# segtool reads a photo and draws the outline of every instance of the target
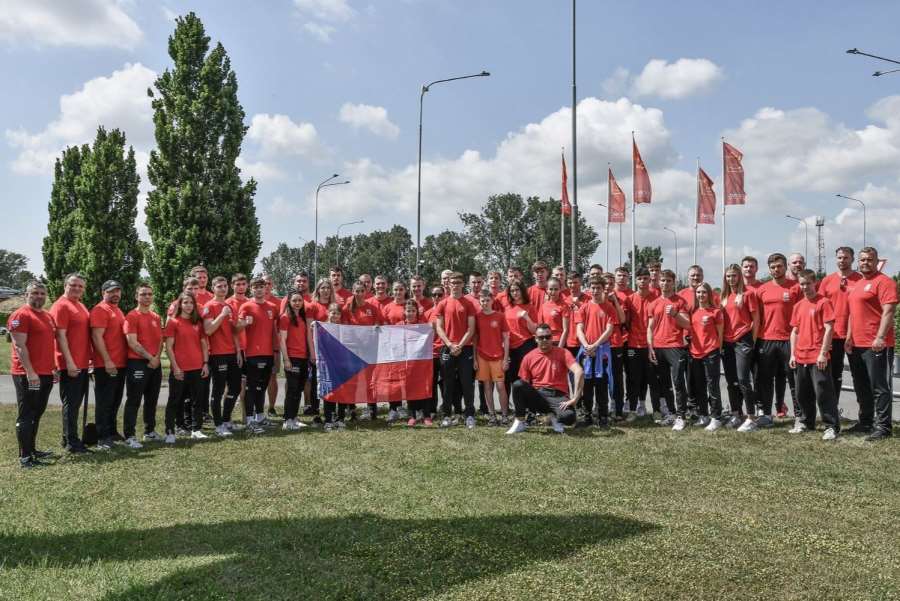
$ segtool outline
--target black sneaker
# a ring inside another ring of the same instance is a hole
[[[268,409],[267,414],[270,417],[277,418],[278,414],[275,408],[272,408]]]
[[[877,442],[888,439],[892,436],[891,432],[880,429],[875,429],[864,439],[868,442]]]
[[[89,452],[86,446],[82,443],[78,443],[76,444],[67,446],[66,451],[71,454],[84,454]]]
[[[39,450],[35,449],[32,454],[33,457],[37,459],[52,457],[55,454],[51,451],[47,450]]]
[[[121,433],[117,432],[116,432],[109,438],[114,442],[124,442],[125,438]]]
[[[597,421],[597,427],[601,429],[605,429],[609,428],[609,419],[605,417],[600,417]]]
[[[29,456],[29,457],[20,458],[20,467],[23,469],[31,469],[37,467],[42,467],[46,465],[46,464],[34,458]]]
[[[864,425],[860,422],[857,423],[843,431],[843,433],[848,434],[868,434],[872,433],[872,427]]]
[[[311,406],[307,406],[303,411],[303,415],[306,416],[313,416],[318,414],[317,410]]]

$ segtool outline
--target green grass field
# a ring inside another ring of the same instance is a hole
[[[5,336],[0,336],[0,375],[9,373],[10,368],[11,356],[10,351],[11,343],[7,341]]]
[[[752,436],[691,431],[679,435],[650,425],[558,436],[538,429],[513,439],[492,428],[415,431],[380,425],[333,433],[310,429],[288,434],[278,430],[261,437],[154,446],[59,459],[52,467],[20,471],[15,460],[14,410],[0,408],[0,543],[1,599],[458,599],[817,599],[898,599],[900,590],[900,440],[873,446],[850,436],[827,445],[814,436],[790,437],[784,426]],[[38,446],[58,446],[59,412],[53,408],[47,413]]]

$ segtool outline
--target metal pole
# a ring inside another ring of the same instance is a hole
[[[609,243],[610,235],[609,211],[607,205],[599,202],[597,204],[602,207],[607,208],[606,240],[604,242],[606,245],[606,270],[610,271],[609,255],[610,247]]]
[[[337,241],[337,259],[336,263],[340,266],[340,259],[341,241],[340,232],[341,228],[351,225],[364,223],[364,220],[359,220],[340,224],[337,229],[336,233]]]
[[[700,215],[695,214],[695,220],[693,238],[693,264],[696,265],[697,263],[698,229],[698,216]],[[699,211],[700,191],[700,161],[698,156],[697,161],[697,212]]]
[[[318,203],[319,191],[330,181],[340,176],[336,173],[318,184],[315,195],[315,227],[314,262],[314,285],[318,280]]]
[[[619,222],[619,234],[618,238],[619,244],[619,266],[623,266],[622,247],[622,224],[623,223]]]
[[[577,116],[576,71],[576,0],[572,0],[572,140],[573,162],[573,196],[571,220],[571,271],[575,272],[578,261],[577,248],[578,197],[577,168],[577,128],[576,124]]]
[[[676,283],[677,287],[679,273],[678,266],[678,247],[677,234],[674,229],[668,227],[662,228],[672,233],[673,235],[675,247],[675,265]]]
[[[726,202],[727,198],[726,189],[725,190],[727,176],[726,169],[724,142],[724,136],[722,139],[723,163],[723,177],[722,200],[723,204],[722,209],[721,248],[723,278],[724,278],[726,267]]]
[[[862,200],[840,194],[836,194],[836,196],[845,199],[854,201],[860,204],[862,208],[863,212],[863,247],[867,247],[866,241],[867,219],[867,209],[866,205]]]

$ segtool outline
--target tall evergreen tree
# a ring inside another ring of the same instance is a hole
[[[175,32],[169,39],[169,53],[175,67],[162,73],[148,93],[153,99],[155,135],[158,148],[151,153],[147,175],[154,189],[150,192],[146,209],[147,226],[152,242],[147,258],[147,265],[161,303],[180,292],[182,279],[190,267],[199,263],[207,266],[211,275],[252,272],[261,244],[259,225],[253,200],[257,183],[252,179],[243,184],[236,163],[247,128],[243,122],[245,114],[237,98],[237,80],[224,47],[219,42],[210,52],[210,41],[199,18],[192,13],[177,19]]]
[[[77,202],[76,184],[82,170],[82,153],[89,154],[89,148],[86,144],[83,148],[69,147],[64,150],[61,157],[55,160],[54,178],[48,210],[49,216],[47,236],[43,239],[42,250],[45,274],[51,300],[62,294],[65,275],[78,270],[80,266],[71,255],[70,250],[74,244]]]

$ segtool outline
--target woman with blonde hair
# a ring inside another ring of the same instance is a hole
[[[740,265],[730,264],[725,272],[721,295],[721,303],[724,318],[723,343],[723,363],[730,405],[731,417],[726,425],[731,428],[742,428],[742,406],[746,408],[746,420],[751,424],[755,412],[756,396],[752,373],[755,357],[755,344],[761,320],[761,307],[755,291],[745,285]]]

